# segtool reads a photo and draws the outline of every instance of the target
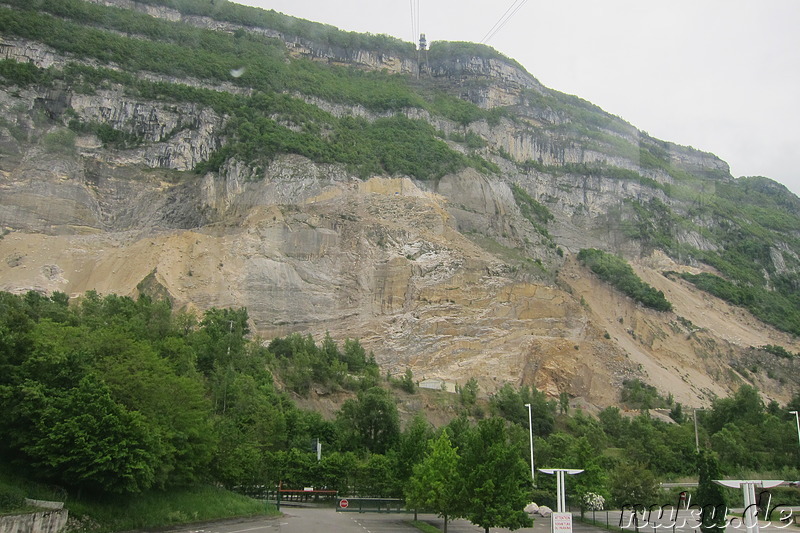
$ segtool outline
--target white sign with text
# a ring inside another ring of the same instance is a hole
[[[567,512],[555,512],[551,514],[552,533],[572,533],[573,529],[572,524],[572,514]]]

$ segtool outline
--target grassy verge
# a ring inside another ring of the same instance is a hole
[[[5,516],[23,514],[29,513],[33,513],[42,510],[37,508],[28,506],[22,506],[24,507],[17,508],[10,510],[6,510],[0,511],[0,517]]]
[[[409,524],[415,527],[419,530],[425,533],[441,533],[440,529],[425,522],[420,521],[410,521]]]
[[[38,510],[25,505],[24,498],[66,502],[65,506],[69,511],[74,532],[100,533],[160,528],[189,523],[243,517],[279,515],[274,505],[268,504],[212,486],[200,486],[176,488],[165,491],[151,491],[134,495],[74,496],[62,488],[33,482],[0,466],[0,515],[34,512]]]
[[[196,487],[175,489],[167,491],[151,491],[133,496],[116,496],[99,500],[78,499],[68,501],[66,506],[72,516],[78,520],[77,530],[96,533],[156,528],[188,523],[239,517],[278,515],[276,507],[216,487],[200,486]]]

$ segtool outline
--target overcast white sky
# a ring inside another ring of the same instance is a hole
[[[654,136],[714,153],[730,164],[733,176],[764,175],[782,183],[800,195],[800,0],[516,0],[235,0],[242,3],[332,25],[344,30],[392,35],[407,41],[417,41],[412,32],[412,5],[419,6],[419,30],[426,34],[429,42],[437,40],[480,42],[512,5],[523,7],[486,43],[520,63],[545,86],[584,98]]]

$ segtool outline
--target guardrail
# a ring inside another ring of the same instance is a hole
[[[411,513],[414,512],[404,509],[405,502],[401,499],[393,498],[365,498],[356,497],[352,498],[341,498],[337,500],[336,512],[383,513]]]

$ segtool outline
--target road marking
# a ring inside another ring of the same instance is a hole
[[[257,530],[264,529],[269,529],[273,526],[260,526],[258,527],[248,528],[246,529],[236,530],[228,532],[226,533],[240,533]]]

